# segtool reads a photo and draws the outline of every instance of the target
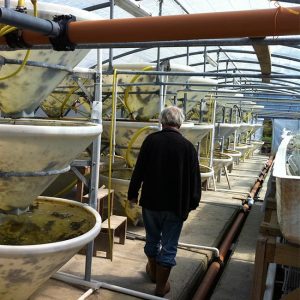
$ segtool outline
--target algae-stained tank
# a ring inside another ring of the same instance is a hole
[[[290,242],[300,245],[300,172],[300,136],[288,136],[283,139],[279,147],[275,158],[273,174],[276,179],[276,190],[277,212],[278,222],[283,236]]]
[[[20,216],[6,215],[0,214],[0,263],[1,267],[0,278],[0,300],[27,300],[35,291],[40,286],[50,278],[53,273],[54,273],[84,246],[95,238],[99,234],[101,226],[101,219],[97,211],[86,205],[73,201],[55,198],[40,197],[36,199],[28,212]]]
[[[0,92],[0,108],[3,113],[10,115],[17,114],[23,111],[28,114],[34,111],[39,105],[63,79],[68,74],[67,69],[71,69],[77,65],[87,54],[89,50],[81,50],[70,51],[38,50],[30,50],[30,52],[28,60],[37,63],[43,64],[43,66],[37,66],[25,65],[21,72],[10,78],[4,80]],[[37,1],[37,12],[39,18],[52,20],[54,15],[71,14],[75,16],[77,20],[92,20],[99,19],[98,15],[78,9],[63,5],[53,4]],[[0,51],[0,55],[6,59],[23,60],[27,50],[19,50],[15,51]],[[20,65],[6,62],[1,68],[0,73],[1,78],[15,72]],[[33,15],[33,8],[30,1],[26,1],[27,11],[28,15]],[[18,1],[11,1],[10,5],[13,9],[18,3]],[[0,6],[4,7],[4,1],[0,1]],[[62,69],[67,66],[66,70]]]
[[[59,173],[66,171],[73,159],[87,147],[102,131],[102,126],[88,122],[57,120],[25,119],[7,119],[0,119],[0,146],[1,152],[0,169],[3,176],[0,177],[0,210],[4,210],[9,211],[18,208],[25,208],[55,180]]]

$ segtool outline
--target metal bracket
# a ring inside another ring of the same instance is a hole
[[[27,48],[25,49],[31,48],[31,45],[30,45],[24,41],[22,34],[22,30],[15,30],[9,33],[4,36],[7,44],[10,48]]]
[[[85,177],[83,176],[77,168],[73,167],[71,167],[71,169],[79,179],[83,182],[86,187],[89,187],[89,184]]]
[[[81,89],[90,103],[91,101],[92,103],[93,99],[91,95],[87,89],[85,87],[79,78],[74,78],[76,77],[72,78],[77,82],[78,85]]]
[[[53,45],[53,49],[57,51],[74,51],[76,45],[69,41],[67,33],[68,25],[71,22],[76,21],[76,17],[72,15],[61,15],[59,16],[54,16],[53,21],[57,23],[59,23],[58,24],[60,28],[60,33],[58,36],[54,37],[49,37],[49,39],[52,45]]]

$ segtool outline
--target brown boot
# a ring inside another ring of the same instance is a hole
[[[153,283],[156,283],[156,258],[154,257],[148,257],[148,262],[146,266],[146,272],[148,275],[150,279]]]
[[[170,290],[170,284],[168,280],[171,269],[170,267],[165,267],[158,264],[156,264],[156,286],[155,295],[157,296],[164,297]]]

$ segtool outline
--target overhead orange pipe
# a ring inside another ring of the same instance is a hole
[[[75,44],[113,43],[161,41],[176,40],[210,39],[225,38],[256,37],[292,35],[300,35],[300,7],[287,8],[279,7],[273,9],[253,10],[226,12],[207,13],[184,15],[134,18],[105,20],[98,20],[71,22],[68,27],[67,33],[70,41]],[[22,38],[28,45],[36,45],[49,44],[49,39],[39,34],[24,30]],[[5,39],[1,37],[0,44],[6,44]]]

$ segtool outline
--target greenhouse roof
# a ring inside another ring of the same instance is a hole
[[[282,37],[270,36],[267,42],[261,45],[236,43],[234,39],[224,39],[218,44],[211,46],[204,45],[175,47],[160,47],[159,51],[155,44],[149,47],[131,48],[124,44],[123,47],[116,48],[111,51],[112,64],[131,63],[153,63],[167,61],[178,64],[189,65],[195,68],[199,73],[208,72],[216,79],[222,88],[227,87],[243,94],[244,100],[254,98],[257,104],[265,108],[258,113],[261,117],[272,116],[291,118],[299,118],[300,110],[300,99],[299,95],[300,81],[300,43],[297,36],[288,36]],[[300,14],[292,8],[299,5],[300,1],[238,0],[150,0],[139,1],[129,0],[114,0],[114,7],[109,0],[91,0],[87,1],[71,0],[66,0],[63,4],[94,12],[102,19],[115,19],[132,18],[146,16],[162,16],[236,11],[270,9],[279,7],[287,10],[293,15]],[[80,64],[81,67],[94,67],[96,63],[96,50],[92,50]],[[103,62],[108,64],[110,55],[109,49],[103,49]],[[48,0],[43,2],[62,4],[60,0]],[[273,21],[276,22],[276,14]]]

